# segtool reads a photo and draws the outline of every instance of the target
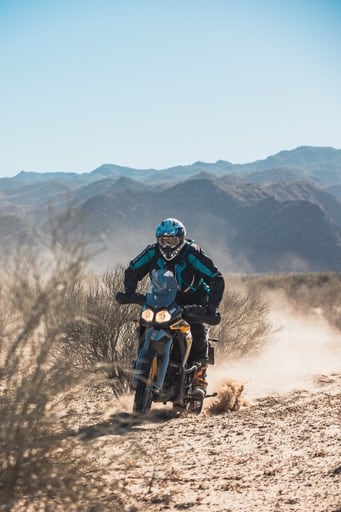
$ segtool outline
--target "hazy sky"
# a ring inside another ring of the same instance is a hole
[[[113,163],[140,168],[161,168],[198,161],[213,162],[220,159],[241,163],[262,158],[282,150],[304,145],[341,147],[341,0],[7,0],[0,1],[0,176],[11,176],[22,170],[87,172],[104,163]]]

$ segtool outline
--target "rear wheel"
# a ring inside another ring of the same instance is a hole
[[[157,371],[157,358],[155,350],[149,349],[146,354],[144,362],[141,366],[139,379],[136,388],[134,397],[133,412],[139,414],[145,414],[150,410],[152,401],[152,384],[155,378]]]
[[[203,406],[203,400],[193,399],[191,399],[188,403],[186,409],[188,413],[193,414],[200,414],[202,410]]]

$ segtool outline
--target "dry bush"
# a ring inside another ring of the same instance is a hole
[[[259,296],[265,292],[282,292],[286,298],[294,313],[315,316],[322,316],[333,326],[341,330],[341,273],[333,272],[319,272],[311,273],[293,273],[273,275],[269,275],[247,276],[243,277],[243,281],[249,291],[255,293]]]
[[[255,295],[251,293],[246,294],[235,289],[230,289],[225,292],[224,297],[219,309],[222,317],[220,325],[212,330],[212,335],[217,336],[220,341],[215,347],[218,359],[223,357],[235,358],[258,354],[270,340],[274,332],[271,324],[268,318],[269,306]]]
[[[71,367],[54,356],[54,348],[64,337],[68,326],[79,314],[70,299],[82,278],[83,268],[88,256],[84,244],[73,240],[67,249],[58,243],[56,230],[51,240],[50,252],[44,255],[48,258],[43,260],[33,252],[22,251],[1,262],[0,293],[1,326],[0,335],[0,415],[1,419],[0,442],[0,510],[79,510],[77,503],[86,498],[88,506],[97,502],[96,492],[89,498],[88,484],[95,490],[98,486],[95,475],[87,475],[83,468],[83,462],[74,457],[72,443],[63,448],[62,436],[58,431],[58,419],[54,412],[60,411],[63,396],[61,391],[71,388],[81,377]]]
[[[117,396],[129,388],[131,377],[131,361],[136,358],[137,346],[137,337],[136,326],[133,320],[139,318],[139,306],[118,305],[114,298],[117,291],[123,289],[124,273],[124,267],[118,265],[112,270],[99,275],[93,276],[85,286],[74,287],[71,302],[75,303],[80,314],[74,322],[70,324],[65,338],[61,346],[65,357],[79,367],[92,367],[95,363],[98,369],[104,371],[111,381],[112,389]],[[234,358],[258,353],[269,340],[274,332],[268,318],[269,306],[253,293],[245,294],[235,289],[231,289],[226,292],[220,308],[222,319],[220,325],[212,330],[212,335],[220,338],[220,343],[216,346],[217,356]],[[139,285],[139,291],[145,291],[148,281],[148,277]]]
[[[133,320],[138,317],[136,306],[130,305],[121,306],[115,300],[116,291],[123,289],[124,268],[119,265],[112,269],[91,278],[87,285],[73,290],[72,302],[77,304],[78,311],[83,312],[68,327],[65,337],[61,346],[65,359],[73,361],[74,366],[92,368],[96,365],[97,371],[102,372],[110,379],[110,385],[117,396],[128,389],[130,381],[130,370],[132,359],[136,358],[137,342],[137,336],[136,327]]]
[[[137,334],[135,321],[139,316],[139,306],[118,305],[114,298],[117,291],[123,289],[124,267],[118,265],[114,269],[91,277],[87,283],[73,288],[73,297],[69,300],[78,306],[79,315],[69,326],[61,346],[64,357],[78,367],[93,368],[95,363],[99,372],[109,377],[111,387],[117,396],[129,389],[131,378],[131,363],[137,356]],[[216,348],[218,358],[225,357],[233,358],[257,354],[270,339],[274,331],[268,319],[269,306],[253,293],[246,294],[236,289],[227,290],[220,308],[222,319],[220,325],[211,331],[212,335],[218,337],[220,341]],[[139,285],[139,291],[144,292],[149,281],[148,277]]]

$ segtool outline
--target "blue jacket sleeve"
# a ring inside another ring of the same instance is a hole
[[[208,300],[208,304],[218,308],[223,296],[225,285],[224,279],[221,273],[217,268],[212,259],[208,257],[204,250],[197,245],[193,245],[188,256],[188,260],[194,272],[202,278],[209,285],[210,289]]]
[[[128,294],[134,293],[136,289],[138,282],[144,278],[147,273],[151,271],[153,267],[154,262],[156,253],[155,244],[150,244],[139,254],[131,261],[128,267],[125,272],[124,279],[124,284],[125,292]]]

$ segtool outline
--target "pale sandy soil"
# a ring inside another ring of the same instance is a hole
[[[171,411],[161,407],[156,408],[144,422],[138,421],[129,414],[130,399],[114,401],[110,392],[100,391],[78,395],[76,402],[70,393],[69,411],[64,420],[69,431],[63,443],[73,443],[77,454],[81,457],[89,475],[94,473],[103,490],[97,494],[95,504],[87,505],[86,500],[79,503],[78,510],[93,512],[118,510],[135,511],[174,511],[181,510],[221,512],[287,512],[291,511],[318,512],[341,512],[341,374],[333,373],[328,375],[317,375],[304,386],[290,392],[256,398],[246,403],[238,410],[212,416],[207,403],[202,416],[172,417]],[[116,502],[121,495],[121,503]]]
[[[202,415],[175,417],[171,409],[164,406],[154,407],[150,415],[143,421],[132,416],[132,396],[115,399],[109,387],[77,386],[57,399],[57,417],[51,414],[51,436],[50,473],[55,473],[53,490],[42,488],[41,494],[18,499],[13,507],[0,509],[13,512],[150,512],[186,510],[205,512],[341,512],[341,357],[340,334],[328,328],[325,323],[287,317],[281,322],[286,326],[261,354],[251,360],[223,361],[209,369],[209,391],[218,391],[222,406],[220,415],[211,414],[216,399],[207,400]],[[71,494],[66,492],[65,482],[71,482]],[[237,398],[243,384],[245,391]]]

